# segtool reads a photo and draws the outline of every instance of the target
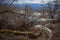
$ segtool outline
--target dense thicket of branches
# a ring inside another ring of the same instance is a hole
[[[5,30],[7,29],[7,30],[16,30],[16,31],[18,30],[23,32],[23,31],[32,31],[32,32],[36,32],[37,31],[38,33],[41,31],[40,29],[37,29],[36,28],[34,29],[34,26],[35,26],[34,22],[32,22],[26,19],[24,15],[21,15],[20,13],[16,12],[14,10],[18,10],[14,8],[11,8],[12,7],[6,6],[6,5],[2,5],[2,6],[0,6],[0,30],[3,29]],[[48,37],[46,36],[45,32],[42,32],[41,36],[40,35],[37,38],[34,36],[33,35],[18,35],[18,36],[14,35],[15,34],[3,33],[4,34],[0,33],[0,38],[1,40],[37,40],[37,39],[40,40],[40,39],[46,40]],[[42,38],[39,38],[39,37],[42,37]],[[15,37],[13,38],[13,37]],[[3,6],[3,7],[2,7]],[[6,7],[7,7],[7,8]],[[43,36],[43,37],[42,37]],[[35,39],[36,38],[36,39]],[[43,38],[44,38],[44,39]]]
[[[22,30],[28,30],[28,28],[32,27],[33,26],[33,22],[29,22],[29,20],[25,19],[24,15],[22,19],[21,15],[18,13],[13,12],[8,6],[8,10],[5,9],[4,12],[2,9],[4,9],[4,8],[1,8],[2,12],[1,10],[0,15],[0,26],[1,28],[0,29],[5,29],[5,28],[9,29]],[[9,11],[9,9],[10,9],[10,10]],[[21,27],[23,28],[20,28]],[[25,28],[26,28],[26,29],[25,29]]]

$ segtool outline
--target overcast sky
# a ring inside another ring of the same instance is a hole
[[[54,1],[52,0],[19,0],[16,2],[13,3],[16,4],[14,3],[19,4],[26,3],[30,3],[41,4],[48,3],[50,1]]]
[[[18,4],[29,3],[37,4],[41,4],[48,3],[50,1],[54,1],[52,0],[19,0],[17,1],[16,1],[12,4]],[[14,0],[6,0],[2,3],[10,3]]]

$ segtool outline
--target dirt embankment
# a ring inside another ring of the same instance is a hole
[[[51,39],[49,40],[60,40],[60,22],[56,22],[58,23],[51,24],[49,28],[51,29],[53,33]]]

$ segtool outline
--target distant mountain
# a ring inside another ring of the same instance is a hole
[[[45,3],[46,4],[40,4],[28,3],[21,3],[23,4],[16,3],[14,4],[13,2],[12,6],[21,7],[21,8],[25,8],[26,5],[30,7],[35,10],[42,10],[42,7],[46,7],[49,6]],[[1,2],[0,3],[2,4],[6,4],[10,5],[11,4],[13,0],[5,0]],[[54,2],[52,1],[50,1],[51,5],[50,6],[53,10],[54,7]],[[47,9],[49,8],[44,8]],[[49,3],[49,2],[48,1],[48,3]]]
[[[42,7],[46,7],[49,5],[46,4],[13,4],[13,6],[24,8],[26,6],[28,6],[32,8],[33,9],[38,10],[42,10]],[[52,9],[54,8],[54,4],[52,4],[50,5]],[[46,9],[48,8],[44,8]]]
[[[21,4],[12,4],[12,6],[21,7],[21,8],[25,8],[26,5],[30,7],[35,10],[42,10],[43,7],[47,7],[49,5],[45,4],[39,4],[27,3],[23,4],[25,3]],[[51,5],[50,6],[52,10],[54,7],[54,5],[51,1]],[[11,4],[7,3],[6,4],[10,5]],[[5,4],[5,3],[1,3],[4,4]],[[49,8],[44,8],[47,9]]]

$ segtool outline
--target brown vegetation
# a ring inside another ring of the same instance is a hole
[[[28,20],[23,17],[23,18],[19,15],[21,14],[17,14],[17,13],[12,11],[12,9],[11,11],[9,7],[9,9],[5,9],[4,8],[4,7],[0,10],[2,10],[4,9],[5,10],[3,11],[1,11],[0,14],[0,26],[2,30],[5,26],[6,29],[10,29],[14,30],[12,29],[17,30],[29,30],[28,29],[29,28],[27,27],[32,27],[33,25],[33,23],[28,21]],[[22,28],[24,29],[21,28],[21,29],[19,28],[21,27],[24,27]],[[27,28],[27,29],[25,29],[24,28]],[[17,9],[16,8],[16,10],[17,10]]]
[[[4,6],[0,7],[0,30],[4,29],[5,30],[14,30],[23,32],[24,31],[32,31],[33,32],[39,30],[40,32],[40,29],[34,29],[34,24],[35,26],[34,22],[28,22],[30,21],[26,19],[25,16],[21,16],[19,12],[18,14],[17,11],[15,13],[15,9],[16,11],[17,9],[18,8],[14,9],[8,6],[7,7],[3,5]],[[36,37],[33,35],[27,35],[29,34],[23,35],[16,35],[9,33],[3,32],[5,33],[0,33],[0,40],[47,40],[48,37],[45,32],[42,31],[41,34]],[[4,9],[4,7],[5,7],[5,8]]]
[[[56,20],[52,23],[49,25],[48,24],[48,28],[50,28],[51,29],[53,33],[51,39],[49,40],[60,40],[60,14],[56,14],[58,15],[54,17],[56,17]]]

